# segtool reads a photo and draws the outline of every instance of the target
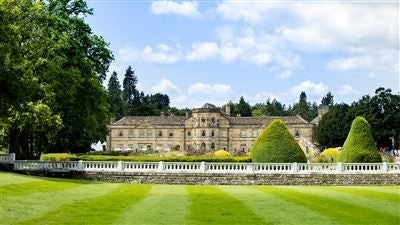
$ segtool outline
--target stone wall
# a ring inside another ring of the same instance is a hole
[[[333,185],[331,186],[340,185],[400,185],[400,174],[219,174],[209,174],[165,173],[135,173],[113,172],[75,172],[72,174],[50,173],[45,174],[49,176],[68,177],[103,181],[110,182],[123,182],[141,184],[168,184],[213,185]]]

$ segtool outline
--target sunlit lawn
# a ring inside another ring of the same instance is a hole
[[[28,176],[0,172],[0,191],[1,195],[0,204],[0,224],[286,224],[400,224],[400,186],[367,186],[335,187],[305,186],[201,186],[179,185],[140,185],[120,183],[102,183],[80,180],[53,179]]]

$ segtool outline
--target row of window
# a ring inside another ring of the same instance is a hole
[[[142,138],[147,137],[153,137],[153,131],[151,130],[139,130],[138,135],[138,137]],[[157,137],[163,137],[164,133],[162,130],[160,130],[156,132]],[[168,138],[169,137],[173,137],[174,136],[174,132],[173,130],[169,130],[167,133]],[[128,130],[128,137],[134,137],[134,130]],[[120,137],[124,137],[124,132],[123,130],[119,130],[117,136]]]
[[[153,137],[153,130],[139,130],[138,137],[142,138],[147,137]],[[213,137],[217,136],[215,131],[213,129],[208,136],[206,130],[202,130],[199,136],[204,137],[209,136]],[[240,137],[249,137],[247,134],[248,132],[245,130],[241,130],[240,133]],[[163,137],[164,135],[163,130],[158,130],[160,131],[156,131],[157,138],[158,137]],[[258,130],[253,130],[251,134],[251,137],[254,137],[254,138],[258,136]],[[174,131],[170,129],[167,133],[168,138],[169,137],[173,137],[174,135]],[[118,133],[118,137],[124,137],[124,131],[119,129]],[[128,137],[134,137],[134,130],[129,130],[128,133]],[[221,131],[221,137],[227,137],[227,132],[228,131],[225,130]],[[192,132],[191,131],[187,131],[187,136],[191,136]],[[298,133],[296,133],[296,136],[298,136]],[[196,133],[193,135],[197,136]]]

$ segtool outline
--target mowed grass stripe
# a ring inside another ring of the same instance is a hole
[[[23,175],[13,173],[5,172],[0,171],[0,186],[3,186],[13,184],[17,184],[29,182],[32,182],[40,180],[40,178],[38,177],[34,177]]]
[[[295,189],[297,191],[312,194],[333,199],[344,202],[350,202],[353,204],[358,206],[371,208],[373,210],[379,211],[384,214],[390,214],[394,216],[400,217],[400,197],[395,197],[395,195],[388,193],[365,192],[365,190],[361,188],[355,189],[349,189],[345,187],[300,187]],[[293,189],[293,186],[288,188]]]
[[[114,224],[185,224],[185,216],[189,206],[189,202],[187,190],[184,186],[174,185],[153,185],[149,195],[136,204],[129,207],[125,212],[120,215],[119,219],[114,222]]]
[[[11,196],[10,197],[4,196],[1,200],[1,215],[3,215],[2,224],[14,224],[25,220],[29,220],[40,216],[74,201],[82,201],[102,195],[115,189],[119,184],[83,184],[78,187],[64,190],[40,192],[29,194],[29,187],[26,189],[27,195]],[[54,182],[54,187],[64,184],[63,180],[59,182]]]
[[[341,191],[343,191],[342,190],[347,192],[360,194],[362,195],[371,196],[371,195],[375,196],[379,196],[379,198],[384,198],[387,200],[393,199],[397,201],[400,201],[400,186],[343,186],[339,189],[336,190]]]
[[[264,220],[255,214],[243,203],[227,194],[216,186],[186,186],[191,200],[190,211],[188,211],[186,224],[268,224]]]
[[[331,198],[303,192],[297,190],[302,187],[295,187],[259,187],[259,189],[280,197],[305,207],[307,207],[328,217],[330,217],[333,223],[348,224],[397,224],[400,222],[398,217],[380,212],[373,209],[379,206],[377,205],[372,205],[371,208],[359,206],[354,204],[354,199],[350,202],[344,202],[338,199]],[[304,188],[310,188],[308,187],[303,187]]]
[[[55,191],[78,187],[82,185],[77,183],[67,182],[58,183],[58,185],[54,185],[54,181],[44,181],[36,180],[36,181],[20,183],[4,185],[5,186],[0,186],[0,192],[3,197],[20,196],[18,195],[32,194],[38,192],[42,192]],[[26,190],[29,190],[29,193],[26,192]]]
[[[222,190],[241,201],[244,204],[257,215],[262,218],[270,224],[282,224],[289,225],[291,224],[298,225],[300,220],[302,225],[313,224],[333,224],[330,218],[325,216],[318,212],[308,208],[286,200],[277,196],[271,194],[266,191],[267,187],[263,188],[264,191],[257,190],[253,187],[233,186],[219,186]]]
[[[76,201],[70,204],[66,204],[35,219],[23,222],[23,224],[58,224],[62,221],[63,224],[111,224],[131,205],[139,201],[143,198],[147,196],[151,187],[150,185],[118,184],[118,188],[98,197],[86,200]]]

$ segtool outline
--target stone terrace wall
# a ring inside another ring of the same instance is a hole
[[[340,185],[400,185],[400,174],[223,174],[219,173],[213,174],[193,174],[171,173],[135,173],[113,172],[85,172],[81,173],[75,173],[70,177],[112,182],[123,182],[139,184],[173,184],[206,185],[333,185],[331,186]]]

